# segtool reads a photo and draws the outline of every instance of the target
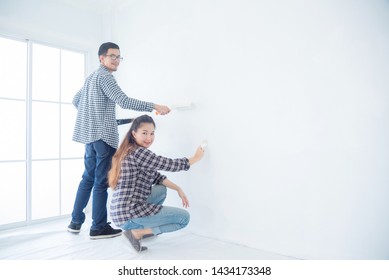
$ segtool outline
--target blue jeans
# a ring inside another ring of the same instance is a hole
[[[107,209],[106,207],[108,194],[107,191],[108,187],[107,174],[110,168],[112,157],[116,150],[101,140],[99,140],[85,145],[85,150],[84,161],[85,169],[80,183],[77,192],[72,215],[72,223],[81,224],[85,222],[85,213],[83,212],[88,203],[93,188],[92,205],[92,223],[91,230],[99,230],[104,228],[107,224]]]
[[[129,220],[124,224],[120,227],[124,230],[138,229],[151,228],[154,235],[163,233],[175,231],[185,227],[189,223],[190,217],[189,213],[185,210],[175,207],[163,206],[161,210],[155,215],[142,217]],[[156,185],[152,187],[152,192],[147,201],[149,203],[153,204],[162,205],[165,200],[167,192],[166,191],[166,187],[161,185]]]

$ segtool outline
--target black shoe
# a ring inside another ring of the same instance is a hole
[[[81,229],[82,224],[78,224],[71,222],[68,227],[67,230],[72,233],[79,233]]]
[[[99,239],[116,237],[121,235],[122,231],[121,229],[113,229],[109,224],[111,223],[107,223],[107,224],[105,227],[105,228],[98,230],[90,230],[90,238],[93,239]]]

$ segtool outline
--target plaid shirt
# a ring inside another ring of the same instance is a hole
[[[115,103],[125,109],[132,109],[138,111],[145,111],[152,112],[154,104],[130,98],[121,90],[112,74],[102,64],[98,69],[86,78],[84,85],[78,92],[73,99],[74,106],[78,109],[76,122],[73,135],[73,140],[79,142],[86,144],[100,140],[102,140],[113,148],[118,148],[119,139],[118,128],[117,130]]]
[[[160,174],[157,170],[171,171],[174,172],[184,170],[188,170],[190,167],[188,158],[174,159],[158,156],[146,148],[140,147],[125,157],[121,165],[121,173],[116,187],[113,193],[110,208],[110,213],[113,221],[118,227],[130,220],[136,218],[154,215],[160,211],[163,205],[148,204],[147,200],[151,193],[152,185],[161,183],[167,177]]]

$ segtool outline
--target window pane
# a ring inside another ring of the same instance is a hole
[[[56,48],[49,47],[37,44],[33,44],[32,63],[32,99],[35,100],[56,101],[59,102],[60,78],[60,50]]]
[[[25,162],[9,162],[5,163],[0,163],[0,174],[2,189],[2,193],[0,196],[0,224],[4,224],[25,221],[26,219],[26,166]]]
[[[36,161],[32,163],[32,179],[31,183],[32,197],[32,220],[56,216],[59,215],[59,181],[59,161]]]
[[[32,159],[40,159],[59,158],[59,104],[48,103],[40,102],[33,102],[32,105]]]
[[[0,99],[0,126],[2,131],[1,135],[0,156],[0,160],[26,160],[26,105],[25,101],[21,101],[3,100]]]
[[[63,104],[61,107],[61,158],[79,157],[83,157],[84,153],[84,145],[80,143],[72,141],[73,131],[74,127],[76,118],[77,111],[75,107],[71,104]]]
[[[84,58],[85,58],[84,54],[68,51],[62,50],[61,53],[61,102],[71,102],[74,96],[80,89],[83,86],[85,74],[85,63]]]
[[[74,201],[84,168],[84,162],[82,158],[78,160],[62,160],[61,163],[61,215],[70,214],[73,209]]]
[[[26,99],[27,63],[27,43],[8,39],[0,37],[0,52],[2,55],[0,66],[0,84],[2,88],[0,92],[0,96],[4,97],[20,99]]]
[[[0,175],[3,183],[4,193],[0,198],[0,225],[4,224],[27,221],[31,216],[33,220],[68,214],[72,211],[75,196],[84,167],[83,163],[84,145],[72,141],[73,130],[77,111],[71,103],[76,92],[82,87],[85,76],[85,54],[47,46],[39,44],[13,40],[0,37],[0,51],[3,55],[0,64],[0,83],[2,87],[0,94],[0,126],[3,132],[0,148]],[[31,147],[31,162],[26,162],[28,152],[27,147]],[[31,77],[31,92],[28,91],[28,81]],[[28,213],[27,205],[31,204],[32,213]],[[31,191],[31,198],[26,196]],[[30,163],[32,168],[26,168]],[[31,177],[31,182],[25,181]],[[31,190],[26,190],[31,185]],[[31,52],[28,51],[31,46]]]

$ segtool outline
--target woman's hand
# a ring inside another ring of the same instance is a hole
[[[187,160],[189,160],[189,164],[192,165],[197,162],[201,160],[204,154],[205,150],[200,146],[199,146],[196,151],[194,155]]]
[[[188,199],[185,194],[181,188],[177,189],[177,192],[182,201],[182,204],[184,208],[188,208],[189,207],[189,203]]]
[[[162,183],[164,185],[168,188],[172,189],[173,190],[177,191],[178,194],[182,201],[182,206],[186,208],[189,207],[189,203],[188,199],[182,189],[177,185],[171,181],[169,179],[165,178]]]

